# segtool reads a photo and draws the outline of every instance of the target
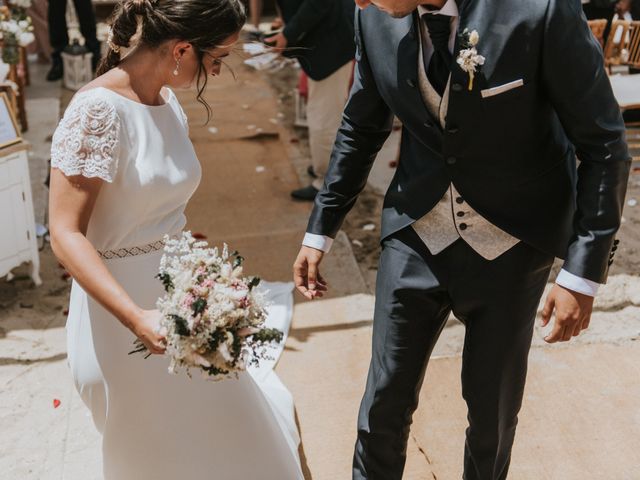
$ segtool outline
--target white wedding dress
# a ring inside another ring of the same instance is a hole
[[[291,396],[268,365],[262,371],[219,382],[208,381],[195,374],[191,380],[185,374],[171,375],[167,372],[168,358],[161,356],[130,355],[135,336],[73,282],[67,327],[69,364],[80,395],[90,409],[96,426],[103,433],[103,470],[105,480],[165,480],[183,478],[206,480],[294,480],[303,479],[297,452],[298,441]],[[174,94],[168,89],[163,90],[165,104],[158,106],[144,105],[101,87],[76,94],[54,136],[52,147],[52,166],[68,176],[98,177],[104,180],[88,226],[87,237],[103,258],[109,270],[137,304],[146,309],[152,309],[163,290],[156,276],[162,252],[160,241],[165,234],[178,234],[185,226],[184,208],[200,181],[201,170],[190,140],[185,116]]]

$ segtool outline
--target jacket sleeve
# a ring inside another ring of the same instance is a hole
[[[289,43],[297,44],[304,36],[308,32],[321,22],[330,10],[335,7],[336,0],[304,0],[295,14],[286,24],[283,33]]]
[[[564,269],[577,276],[599,283],[605,282],[613,254],[614,237],[620,225],[631,161],[626,143],[624,123],[604,66],[602,50],[590,31],[582,10],[580,0],[550,0],[545,25],[542,65],[542,81],[566,133],[575,148],[579,163],[577,178],[577,208],[574,220],[574,234],[568,246]]]
[[[309,233],[335,238],[346,215],[353,206],[360,192],[364,189],[370,171],[376,156],[391,132],[393,115],[378,91],[367,57],[361,33],[360,10],[356,10],[355,25],[356,57],[356,65],[352,90],[344,111],[341,125],[338,131],[323,189],[317,196],[307,229]]]

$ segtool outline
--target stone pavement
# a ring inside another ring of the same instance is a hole
[[[588,334],[568,346],[545,347],[542,331],[536,331],[527,391],[514,453],[510,478],[518,480],[577,480],[592,479],[637,480],[640,476],[640,414],[636,402],[640,395],[640,370],[640,285],[637,277],[616,276],[598,300],[599,306]],[[247,258],[247,269],[270,280],[290,280],[290,268],[302,238],[310,206],[289,201],[289,191],[308,180],[298,176],[292,162],[303,161],[281,116],[282,102],[270,89],[265,74],[256,74],[233,61],[237,81],[226,73],[210,85],[207,98],[214,112],[211,122],[204,126],[204,111],[189,92],[179,94],[190,119],[192,139],[203,166],[203,181],[188,209],[189,228],[207,236],[211,243],[227,242]],[[68,286],[50,253],[44,252],[45,286],[31,291],[22,279],[0,290],[0,480],[98,480],[100,476],[99,438],[73,387],[65,361],[64,306]],[[303,442],[302,453],[308,480],[340,480],[349,478],[357,409],[364,385],[369,354],[373,304],[345,235],[341,235],[325,263],[325,274],[332,287],[331,296],[321,301],[297,304],[290,339],[277,371],[295,395]],[[414,418],[405,479],[459,479],[466,411],[460,396],[459,373],[463,327],[453,319],[445,330],[428,370],[420,407]],[[375,176],[376,188],[383,188],[386,169]]]

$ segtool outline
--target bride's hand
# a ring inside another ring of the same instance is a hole
[[[166,347],[166,339],[160,330],[160,322],[162,318],[162,314],[157,310],[142,310],[141,314],[137,318],[132,328],[133,332],[148,350],[151,354],[164,354]]]

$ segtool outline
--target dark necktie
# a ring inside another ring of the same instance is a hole
[[[452,55],[449,49],[449,45],[451,30],[451,16],[432,14],[425,14],[422,18],[424,19],[434,50],[427,69],[427,76],[430,82],[439,95],[443,96],[450,73],[451,69]]]

